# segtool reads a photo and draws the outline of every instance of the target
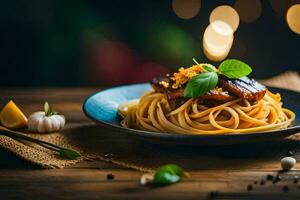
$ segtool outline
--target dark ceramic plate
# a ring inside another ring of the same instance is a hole
[[[125,128],[120,125],[121,118],[118,116],[117,109],[118,105],[121,103],[138,98],[151,88],[147,82],[142,84],[126,85],[112,88],[95,93],[87,98],[83,105],[83,111],[92,120],[105,126],[113,128],[117,130],[121,133],[128,134],[138,139],[147,140],[158,143],[167,143],[192,145],[201,145],[205,146],[210,145],[214,145],[237,144],[255,142],[261,142],[278,140],[294,134],[300,131],[300,105],[299,101],[300,97],[300,93],[282,89],[274,88],[268,88],[273,92],[278,92],[281,94],[284,104],[284,106],[292,110],[296,113],[296,119],[293,126],[285,129],[273,131],[238,134],[216,135],[192,135],[169,133],[161,133],[137,130],[135,129]]]

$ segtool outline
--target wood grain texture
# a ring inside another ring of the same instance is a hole
[[[294,183],[294,176],[300,174],[297,170],[281,174],[282,181],[275,184],[267,180],[263,185],[259,185],[261,180],[266,180],[266,174],[276,175],[280,167],[280,159],[290,148],[296,151],[296,159],[300,156],[297,150],[300,145],[293,143],[282,145],[268,146],[267,150],[262,153],[254,146],[249,151],[255,152],[246,158],[243,151],[235,150],[230,157],[226,154],[219,156],[210,156],[216,152],[207,152],[205,159],[199,159],[199,165],[190,169],[191,177],[186,179],[182,182],[171,186],[157,188],[141,186],[139,180],[142,173],[109,163],[99,161],[95,162],[82,162],[64,169],[47,170],[33,169],[30,165],[19,160],[3,151],[0,151],[0,199],[210,199],[300,199],[300,183]],[[90,122],[81,111],[82,103],[87,96],[98,89],[96,88],[8,88],[0,88],[0,106],[2,107],[8,100],[13,99],[27,115],[41,109],[45,100],[49,101],[55,109],[64,113],[69,123],[81,125]],[[112,180],[105,179],[108,173],[113,173],[116,177]],[[253,187],[253,191],[247,191],[247,187],[250,183]],[[289,192],[283,192],[283,188],[287,184]],[[298,163],[296,169],[300,168]],[[254,181],[259,182],[254,185]]]

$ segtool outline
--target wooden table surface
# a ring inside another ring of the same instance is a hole
[[[2,150],[0,152],[0,199],[209,199],[300,199],[300,184],[293,182],[295,175],[300,174],[297,169],[300,165],[297,165],[295,170],[281,174],[282,181],[274,184],[270,181],[265,181],[267,174],[276,175],[280,167],[280,158],[291,148],[296,149],[300,146],[297,142],[291,144],[287,143],[281,148],[269,146],[267,150],[271,152],[275,151],[279,153],[266,158],[259,155],[253,156],[248,159],[243,159],[243,166],[239,167],[238,160],[243,156],[237,156],[235,166],[227,165],[227,158],[220,157],[217,161],[218,168],[196,168],[190,171],[191,177],[177,184],[165,187],[157,187],[157,188],[141,186],[139,182],[142,172],[122,167],[109,163],[99,161],[95,162],[82,162],[70,167],[63,169],[56,169],[48,170],[35,168],[31,165],[18,159]],[[36,110],[40,110],[45,100],[49,101],[56,109],[64,113],[69,123],[85,124],[91,122],[84,115],[81,109],[83,100],[91,93],[96,91],[97,88],[3,88],[0,91],[0,106],[2,107],[8,100],[13,99],[22,109],[27,115]],[[112,181],[106,178],[108,173],[114,173],[115,177]],[[253,191],[247,191],[247,187],[249,184],[253,186]],[[257,146],[253,145],[249,151],[255,151]],[[288,192],[283,191],[283,186],[288,186]],[[240,154],[237,148],[234,154]],[[296,158],[299,154],[296,152]]]

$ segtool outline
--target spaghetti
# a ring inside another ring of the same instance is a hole
[[[267,131],[285,128],[291,125],[295,118],[295,114],[290,110],[282,107],[280,94],[273,94],[269,90],[259,102],[252,103],[247,100],[239,98],[211,108],[205,106],[198,103],[198,99],[190,99],[178,108],[172,111],[164,93],[149,92],[142,96],[139,102],[132,106],[121,123],[125,127],[135,128],[143,130],[158,132],[165,132],[187,134],[217,134],[240,133],[245,133],[261,131]]]

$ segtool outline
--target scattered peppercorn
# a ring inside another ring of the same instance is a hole
[[[288,192],[289,189],[288,186],[285,185],[283,188],[284,193],[285,192]]]
[[[294,152],[293,151],[289,151],[286,153],[286,156],[290,157],[288,156],[293,156],[294,154]]]
[[[252,191],[253,190],[253,186],[252,185],[248,185],[247,187],[247,191]]]
[[[254,184],[257,184],[259,182],[255,181],[254,180]]]
[[[267,180],[273,180],[274,176],[270,174],[269,173],[266,177]]]
[[[264,185],[265,184],[265,180],[261,180],[260,185]]]
[[[273,180],[272,183],[274,184],[280,181],[281,179],[281,177],[277,175]]]
[[[294,179],[294,183],[297,184],[298,182],[298,176],[295,176]]]
[[[115,176],[111,173],[107,174],[107,180],[113,180]]]

